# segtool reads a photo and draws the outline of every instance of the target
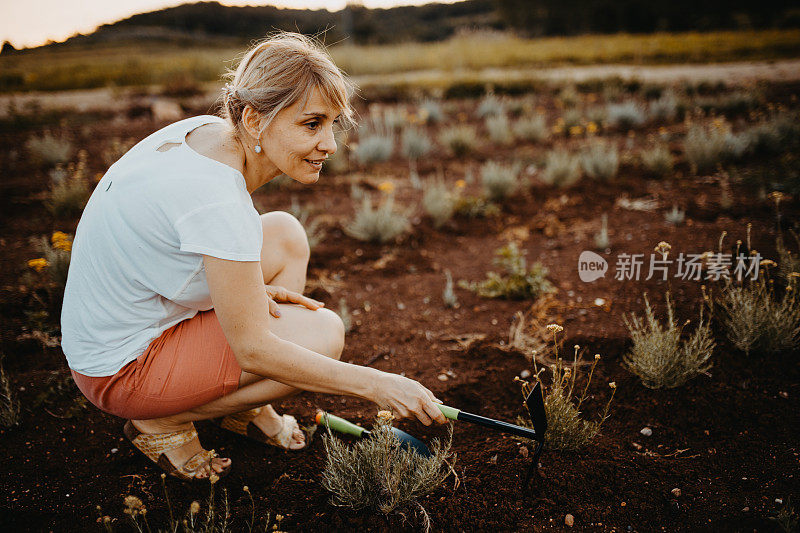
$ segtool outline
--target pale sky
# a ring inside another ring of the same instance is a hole
[[[0,42],[9,41],[17,48],[38,46],[49,40],[62,41],[77,33],[89,34],[101,24],[114,22],[136,14],[193,2],[189,0],[0,0]],[[242,1],[220,0],[221,4],[241,6],[272,5],[280,7],[339,10],[345,6],[346,0],[286,0]],[[401,5],[422,4],[436,2],[452,3],[458,0],[364,0],[363,5],[372,8],[383,8]]]

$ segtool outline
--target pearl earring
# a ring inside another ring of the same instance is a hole
[[[262,149],[260,145],[257,144],[254,149],[255,152],[257,153],[261,153]]]

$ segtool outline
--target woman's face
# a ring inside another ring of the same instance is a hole
[[[278,113],[263,133],[261,145],[264,151],[263,155],[284,174],[301,183],[314,183],[319,179],[319,175],[324,159],[336,152],[337,146],[334,137],[334,126],[338,123],[339,111],[333,108],[323,99],[319,90],[314,87],[306,102],[299,101]]]

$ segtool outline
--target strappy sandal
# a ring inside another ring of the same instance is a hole
[[[167,451],[178,448],[198,437],[194,424],[190,429],[167,433],[153,434],[146,434],[139,431],[129,419],[124,426],[124,434],[134,446],[171,476],[184,480],[203,479],[208,478],[196,478],[197,474],[207,465],[210,471],[220,477],[226,476],[230,472],[231,464],[218,473],[211,466],[211,459],[218,457],[214,450],[203,450],[194,455],[179,467],[175,466],[166,455]]]
[[[221,418],[214,419],[213,422],[225,429],[247,437],[253,440],[263,443],[272,445],[290,451],[296,451],[305,448],[305,444],[303,447],[294,449],[289,447],[293,439],[293,432],[295,427],[299,428],[296,419],[291,415],[286,414],[282,415],[283,424],[279,432],[273,436],[266,435],[253,421],[261,412],[261,407],[232,414]]]

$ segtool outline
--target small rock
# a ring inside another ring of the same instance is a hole
[[[749,506],[745,506],[742,510],[744,512],[749,512],[750,510]]]
[[[638,451],[639,451],[642,449],[642,445],[636,442],[632,442],[631,444],[632,448]]]
[[[788,399],[789,395],[787,392],[783,391],[782,391],[778,393],[782,398],[787,399]]]
[[[451,369],[449,369],[443,373],[446,373],[444,374],[451,378],[456,378],[457,376],[457,374]]]
[[[111,451],[112,454],[114,454],[118,452],[119,451],[118,448],[112,448]]]
[[[648,427],[645,427],[640,430],[640,433],[644,436],[650,437],[653,433],[652,429]]]
[[[601,298],[596,298],[594,301],[594,305],[600,307],[604,305],[605,305],[606,302],[605,299]]]
[[[447,375],[443,374],[441,374],[437,376],[437,379],[440,381],[446,381],[449,379]]]
[[[519,450],[520,455],[524,458],[527,458],[529,455],[529,451],[527,447],[525,446],[521,446]]]
[[[497,463],[498,455],[496,454],[489,459],[489,464],[496,465]]]
[[[565,524],[569,527],[573,527],[574,523],[574,519],[573,515],[569,514],[566,514],[565,519]]]
[[[775,503],[779,504],[783,504],[783,499],[779,498],[776,498],[775,501]]]
[[[531,372],[529,370],[525,369],[520,372],[520,378],[525,379],[526,379],[531,376]]]
[[[23,386],[20,386],[19,389],[19,391],[23,392],[27,389]]]
[[[403,310],[407,307],[402,302],[398,302],[397,305],[398,310]]]
[[[682,493],[681,489],[679,488],[673,488],[671,491],[672,495],[676,497],[680,497]]]

